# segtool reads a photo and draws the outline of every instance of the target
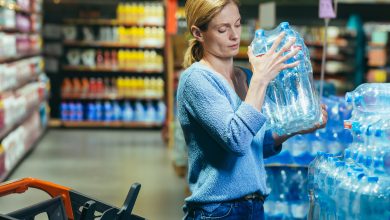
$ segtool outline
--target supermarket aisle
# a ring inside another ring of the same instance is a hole
[[[177,177],[172,169],[168,151],[161,142],[160,132],[156,131],[94,130],[50,130],[41,141],[36,149],[19,167],[9,179],[15,179],[30,176],[50,181],[62,185],[70,187],[77,191],[110,204],[121,206],[132,182],[140,182],[142,186],[135,208],[135,213],[152,220],[168,220],[181,219],[182,215],[181,207],[184,199],[184,180]],[[27,193],[0,199],[0,213],[4,213],[38,201],[48,198],[48,196],[36,190],[31,190]]]

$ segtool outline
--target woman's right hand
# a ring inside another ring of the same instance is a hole
[[[268,51],[263,55],[257,57],[253,55],[252,50],[250,46],[248,48],[248,53],[249,61],[251,65],[253,74],[252,80],[257,80],[262,83],[268,84],[272,80],[283,70],[289,68],[296,67],[299,63],[299,61],[293,62],[295,63],[285,64],[284,62],[294,56],[299,52],[298,48],[294,49],[284,56],[283,55],[284,52],[289,50],[295,42],[295,38],[289,40],[277,53],[276,50],[285,36],[283,31],[277,38],[274,42],[272,46],[269,51]]]

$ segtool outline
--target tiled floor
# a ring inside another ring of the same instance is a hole
[[[67,130],[57,129],[49,130],[33,152],[18,168],[9,179],[16,179],[26,177],[33,177],[45,180],[69,187],[77,191],[110,204],[121,206],[132,183],[137,182],[141,183],[142,187],[133,212],[150,220],[173,220],[182,218],[182,207],[185,195],[184,194],[185,180],[177,177],[172,168],[169,151],[163,144],[158,131],[108,130]],[[39,190],[29,190],[28,192],[18,195],[0,197],[0,213],[6,213],[49,197]]]

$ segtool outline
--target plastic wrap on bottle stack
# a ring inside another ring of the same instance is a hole
[[[390,84],[362,84],[354,91],[346,94],[345,100],[353,105],[353,110],[350,118],[345,121],[345,127],[349,129],[353,137],[353,141],[345,151],[343,155],[337,156],[324,153],[318,153],[316,159],[312,161],[309,166],[308,179],[308,186],[311,203],[310,219],[390,219],[390,115],[386,111],[390,106]]]
[[[251,43],[252,51],[255,56],[260,56],[264,54],[271,48],[274,41],[281,32],[285,32],[285,36],[277,50],[278,51],[292,38],[296,39],[294,45],[282,55],[285,55],[295,48],[300,48],[300,51],[293,57],[287,60],[286,63],[292,63],[296,61],[301,61],[297,67],[286,69],[280,72],[278,76],[270,82],[267,88],[266,95],[262,111],[268,119],[267,126],[280,135],[293,133],[303,129],[307,129],[312,127],[321,120],[321,110],[316,92],[314,86],[309,51],[304,42],[303,38],[295,30],[291,28],[287,22],[282,22],[279,26],[272,30],[267,31],[262,29],[256,31],[255,37]]]
[[[265,214],[265,219],[269,220],[284,219],[306,219],[309,204],[306,192],[307,188],[307,173],[306,168],[276,167],[267,167],[267,184],[270,189],[270,193],[264,204]]]

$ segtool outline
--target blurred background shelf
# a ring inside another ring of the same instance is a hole
[[[98,67],[78,66],[73,66],[65,65],[64,67],[63,65],[63,70],[68,71],[88,72],[119,72],[138,73],[155,75],[163,74],[163,72],[159,70],[140,70],[127,68],[111,67]]]
[[[127,43],[111,42],[91,41],[65,41],[62,43],[66,46],[83,47],[92,47],[111,48],[116,48],[135,49],[156,49],[160,50],[164,48],[162,44],[162,46],[158,46],[138,45],[134,45]]]
[[[64,19],[64,23],[66,24],[85,25],[102,25],[107,26],[107,25],[131,27],[131,26],[135,26],[154,27],[164,27],[164,25],[160,23],[144,23],[130,22],[122,21],[115,19],[85,19],[81,18],[77,19]]]
[[[137,122],[104,122],[84,121],[62,121],[62,126],[72,128],[96,128],[100,127],[115,128],[159,128],[163,125],[158,123]]]

